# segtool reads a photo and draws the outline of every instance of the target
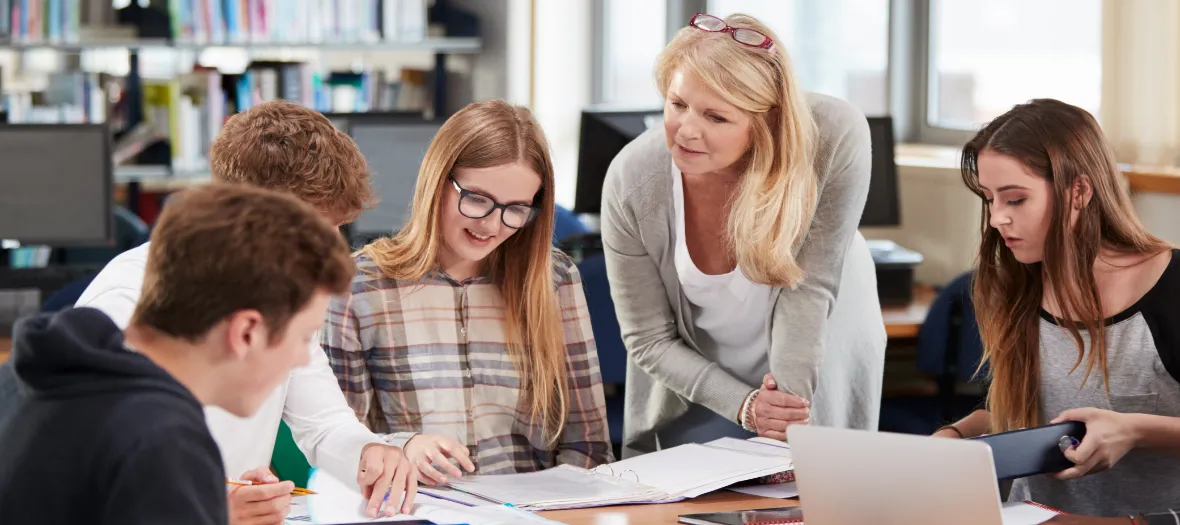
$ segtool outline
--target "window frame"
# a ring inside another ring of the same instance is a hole
[[[904,142],[961,147],[976,131],[930,125],[930,101],[936,87],[931,84],[930,66],[931,60],[931,0],[881,0],[889,3],[888,60],[886,67],[886,95],[898,142]],[[605,40],[605,1],[595,2],[593,57],[593,74],[592,101],[596,104],[603,103],[607,84],[607,46]],[[666,34],[669,41],[693,13],[706,11],[708,0],[667,0]]]

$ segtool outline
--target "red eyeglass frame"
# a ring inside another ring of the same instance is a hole
[[[773,48],[774,44],[774,40],[768,36],[757,30],[749,28],[736,28],[730,25],[722,19],[718,17],[704,13],[697,13],[689,20],[689,26],[707,32],[713,32],[728,33],[734,41],[744,46],[769,50]],[[759,44],[750,44],[742,41],[737,38],[736,33],[739,30],[752,32],[763,37],[763,41]],[[719,21],[725,27],[715,30],[706,29],[697,25],[696,21],[701,18],[709,18]]]

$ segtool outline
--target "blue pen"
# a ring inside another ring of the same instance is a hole
[[[384,511],[392,490],[387,490],[387,491],[382,500],[382,501],[377,510],[377,517],[381,517]]]

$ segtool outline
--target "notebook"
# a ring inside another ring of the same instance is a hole
[[[804,524],[804,515],[801,507],[783,507],[767,509],[679,515],[679,522],[688,525],[759,525]],[[1038,524],[1049,520],[1062,512],[1031,502],[1011,503],[1003,505],[1001,513],[1003,525],[1019,525]]]
[[[803,523],[803,513],[801,507],[782,507],[766,509],[680,515],[678,522],[690,525],[764,525],[797,524]]]
[[[790,470],[793,466],[792,459],[781,452],[772,455],[699,444],[686,444],[617,462],[590,470],[564,465],[542,471],[521,474],[465,476],[447,483],[450,488],[486,499],[493,502],[530,510],[550,510],[595,507],[624,504],[665,503],[696,497],[740,482]],[[423,488],[421,492],[431,494],[431,489]]]

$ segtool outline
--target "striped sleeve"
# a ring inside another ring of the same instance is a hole
[[[597,353],[581,278],[576,266],[563,255],[556,259],[560,278],[557,293],[560,306],[566,344],[566,358],[569,392],[567,399],[567,414],[557,451],[557,464],[568,464],[585,468],[590,468],[613,461],[607,425],[605,402]]]
[[[331,367],[348,402],[360,421],[368,421],[368,417],[374,395],[370,373],[367,366],[364,347],[362,343],[361,329],[356,307],[364,298],[364,278],[358,268],[358,275],[354,279],[349,293],[333,298],[328,308],[322,334],[321,343],[328,357]]]

